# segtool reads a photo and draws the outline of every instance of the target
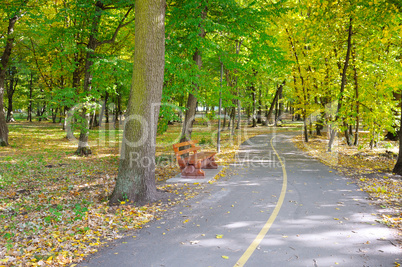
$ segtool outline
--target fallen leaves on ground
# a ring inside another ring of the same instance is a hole
[[[129,235],[136,229],[141,229],[149,220],[159,219],[168,208],[196,195],[203,189],[206,185],[166,184],[166,180],[178,174],[180,170],[176,165],[172,145],[177,141],[181,131],[179,123],[170,127],[166,133],[157,137],[156,168],[156,181],[159,190],[170,193],[174,197],[166,201],[139,207],[127,201],[122,201],[119,207],[109,207],[107,201],[114,187],[119,163],[119,144],[122,138],[122,129],[114,128],[110,124],[106,124],[104,129],[91,131],[89,139],[93,154],[89,157],[80,157],[73,155],[78,144],[67,140],[59,125],[46,122],[39,123],[13,123],[9,125],[11,146],[4,148],[0,151],[0,266],[73,266],[108,242]],[[222,132],[221,152],[217,156],[218,164],[226,166],[234,161],[237,150],[241,143],[253,136],[266,132],[266,127],[254,128],[247,127],[231,135],[228,130]],[[209,128],[205,127],[193,132],[193,140],[208,140],[201,145],[204,150],[216,149]],[[215,179],[231,175],[226,167]]]

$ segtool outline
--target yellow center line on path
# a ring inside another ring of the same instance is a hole
[[[279,155],[275,149],[272,142],[275,136],[270,141],[271,146],[277,157],[282,167],[283,175],[283,180],[281,192],[280,196],[274,210],[268,220],[263,227],[257,236],[237,262],[234,266],[236,267],[240,266],[244,266],[244,265],[248,260],[261,242],[269,230],[276,218],[280,210],[285,198],[287,187],[287,175],[284,162],[281,159]]]

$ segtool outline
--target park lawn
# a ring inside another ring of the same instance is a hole
[[[133,233],[133,229],[139,229],[151,220],[158,219],[165,210],[197,194],[203,185],[168,185],[163,182],[179,173],[172,149],[172,144],[178,141],[181,124],[170,125],[168,131],[157,137],[156,177],[158,189],[171,193],[174,197],[168,201],[139,206],[123,202],[117,207],[109,207],[106,200],[113,190],[118,169],[119,155],[119,146],[123,130],[108,125],[90,132],[90,144],[93,154],[88,157],[78,157],[74,155],[78,143],[66,139],[60,125],[47,122],[35,123],[16,122],[9,125],[11,146],[1,149],[0,155],[0,266],[7,265],[37,266],[41,265],[60,266],[78,262],[107,242]],[[216,159],[220,165],[227,165],[234,160],[235,153],[241,143],[254,135],[266,133],[267,127],[250,128],[246,127],[241,130],[236,130],[236,136],[231,136],[228,130],[222,132],[221,152]],[[204,149],[215,149],[216,127],[208,126],[196,121],[191,139],[200,141],[200,146]]]
[[[326,135],[319,136],[315,136],[307,143],[302,140],[302,136],[295,137],[293,141],[297,147],[305,151],[311,156],[330,166],[338,171],[343,175],[351,178],[361,189],[369,194],[372,205],[376,205],[381,208],[377,215],[379,222],[393,228],[398,229],[399,233],[398,243],[402,244],[402,180],[400,176],[392,174],[392,170],[396,162],[398,150],[398,143],[390,141],[379,141],[377,148],[370,150],[369,145],[368,134],[360,134],[361,141],[359,146],[347,146],[346,142],[343,138],[339,138],[335,144],[332,152],[327,152],[328,144],[328,139]]]

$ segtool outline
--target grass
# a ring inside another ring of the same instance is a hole
[[[165,180],[179,173],[172,150],[172,144],[178,142],[181,124],[171,125],[166,133],[157,136],[157,146],[156,161],[161,163],[156,170],[156,180],[158,188],[178,196],[167,203],[155,203],[143,206],[133,206],[123,202],[121,206],[111,207],[107,205],[108,197],[113,189],[117,175],[119,159],[119,147],[122,137],[122,130],[106,124],[104,128],[92,130],[89,139],[93,154],[89,157],[78,157],[74,155],[78,143],[65,138],[66,134],[59,125],[47,122],[35,123],[16,122],[9,125],[10,134],[9,138],[10,146],[0,150],[0,266],[5,265],[40,266],[38,265],[61,266],[77,263],[110,240],[117,239],[142,227],[149,221],[159,217],[169,207],[197,194],[202,185],[166,185]],[[221,152],[218,158],[219,164],[226,165],[233,161],[235,153],[241,143],[252,136],[267,132],[267,127],[252,128],[247,127],[236,131],[236,135],[231,136],[227,130],[222,132]],[[215,144],[217,130],[216,126],[208,126],[196,121],[191,139],[200,141],[201,148],[208,150],[216,149]]]
[[[78,143],[66,140],[66,133],[60,129],[60,125],[47,122],[35,123],[16,122],[9,125],[11,146],[0,149],[0,266],[18,265],[27,266],[63,266],[77,263],[109,241],[130,235],[150,221],[161,217],[168,208],[196,195],[204,187],[200,185],[184,185],[166,184],[165,181],[179,173],[171,145],[177,142],[182,128],[178,123],[171,125],[165,133],[157,136],[157,146],[156,161],[158,163],[156,171],[156,182],[159,189],[172,193],[177,197],[167,202],[154,203],[143,206],[134,206],[123,202],[121,206],[111,207],[107,205],[108,197],[114,188],[119,162],[119,147],[122,137],[122,130],[111,125],[91,131],[89,140],[93,153],[90,157],[78,157],[74,155]],[[374,201],[385,208],[378,220],[392,227],[400,227],[401,216],[397,212],[400,208],[401,185],[400,180],[388,173],[395,160],[381,156],[385,150],[395,149],[396,145],[391,142],[381,143],[382,148],[372,152],[363,147],[359,149],[347,147],[340,141],[335,153],[325,153],[326,138],[317,137],[307,144],[297,141],[298,146],[308,150],[313,155],[322,159],[327,164],[340,165],[339,170],[349,173],[364,190],[370,193]],[[222,132],[221,152],[217,158],[220,165],[227,165],[232,162],[239,145],[252,136],[267,133],[267,127],[244,127],[231,136],[228,130]],[[198,140],[201,147],[206,150],[215,150],[217,129],[215,121],[212,126],[204,125],[201,120],[196,120],[192,136],[192,140]],[[296,123],[285,127],[275,128],[275,131],[300,130],[301,125]]]

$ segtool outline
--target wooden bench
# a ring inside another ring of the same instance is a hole
[[[172,145],[176,156],[177,162],[181,169],[181,177],[186,178],[202,178],[206,175],[202,168],[207,169],[216,169],[218,166],[215,161],[214,157],[217,152],[198,152],[201,148],[196,146],[197,141],[189,141]],[[181,146],[182,147],[188,147],[185,149],[180,150]]]

